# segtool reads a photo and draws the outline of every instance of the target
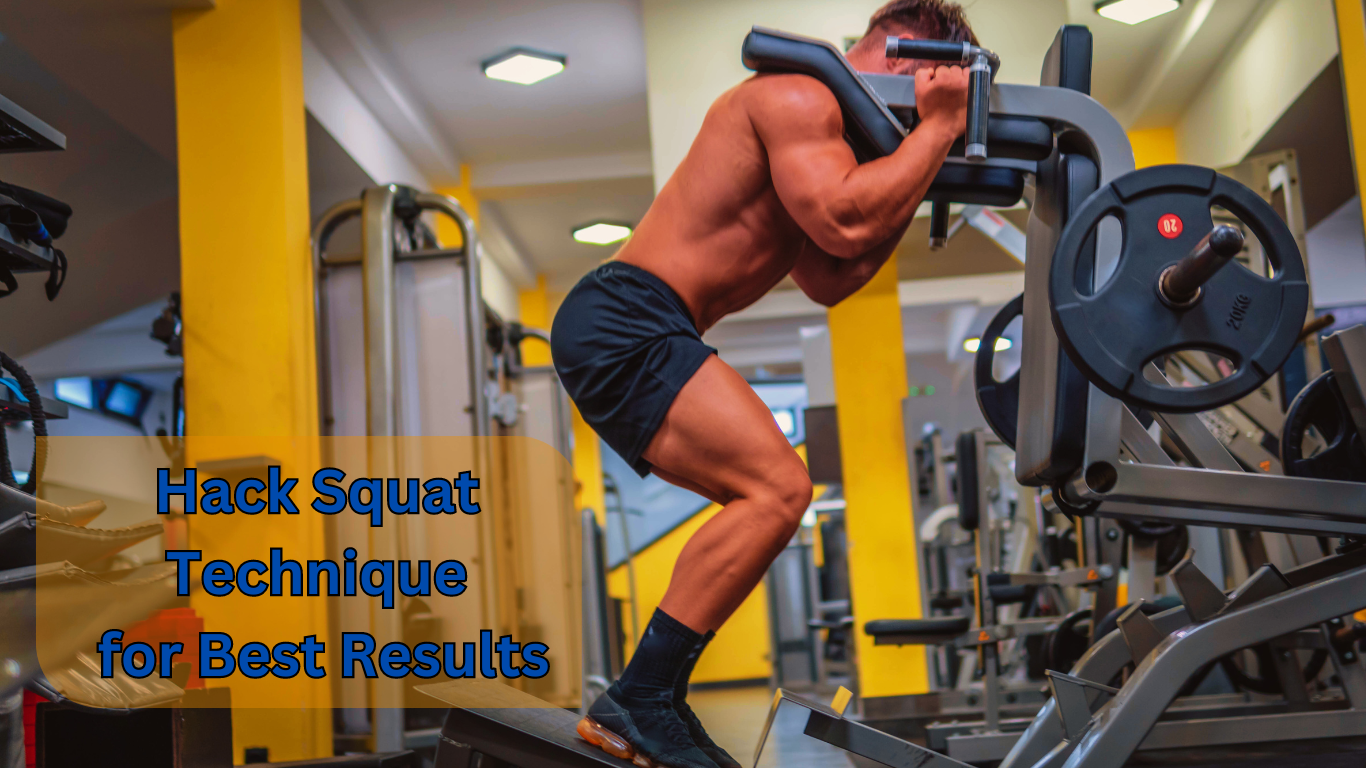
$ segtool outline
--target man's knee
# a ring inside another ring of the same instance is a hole
[[[775,511],[785,523],[794,528],[798,525],[812,499],[813,489],[809,474],[804,464],[798,460],[794,460],[769,473],[765,481],[765,492],[770,499]]]

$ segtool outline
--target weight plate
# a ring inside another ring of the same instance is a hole
[[[1118,519],[1118,523],[1129,535],[1148,540],[1158,540],[1173,534],[1183,527],[1180,523],[1154,520]]]
[[[1064,229],[1054,255],[1050,277],[1050,307],[1053,325],[1068,356],[1092,383],[1107,393],[1128,403],[1159,412],[1194,413],[1226,405],[1254,391],[1282,365],[1297,343],[1309,301],[1304,265],[1293,236],[1271,206],[1246,186],[1204,167],[1174,165],[1153,167],[1126,174],[1090,195]],[[1200,296],[1190,307],[1174,308],[1163,302],[1156,285],[1163,270],[1183,259],[1214,226],[1210,209],[1218,205],[1235,215],[1259,240],[1275,275],[1268,279],[1236,264],[1227,265],[1205,283]],[[1211,352],[1229,359],[1236,368],[1232,375],[1203,387],[1170,387],[1149,382],[1142,373],[1147,363],[1189,348]],[[1091,295],[1078,289],[1076,277],[1086,245],[1103,219],[1113,215],[1124,229],[1122,249],[1112,277]]]
[[[1290,476],[1349,481],[1366,481],[1366,449],[1352,419],[1332,371],[1326,371],[1306,385],[1291,403],[1281,434],[1281,460],[1285,474]],[[1314,428],[1325,444],[1320,450],[1306,456],[1304,452],[1304,439],[1310,427]]]
[[[1004,381],[996,381],[993,372],[996,340],[1002,337],[1009,324],[1023,313],[1024,296],[1022,294],[1006,304],[991,321],[982,335],[975,359],[974,378],[977,401],[988,424],[999,439],[1013,450],[1015,446],[1019,412],[1019,370]]]

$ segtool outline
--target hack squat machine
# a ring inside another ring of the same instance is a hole
[[[978,371],[979,401],[996,435],[972,431],[957,441],[961,505],[988,509],[987,484],[963,482],[994,441],[1013,446],[1015,480],[1038,490],[1045,508],[1076,520],[1082,565],[1077,571],[1008,576],[1006,581],[1088,587],[1113,582],[1119,557],[1107,526],[1170,524],[1315,537],[1325,547],[1315,559],[1285,570],[1264,562],[1238,585],[1217,584],[1201,569],[1198,540],[1168,571],[1180,605],[1162,610],[1136,603],[1068,669],[1047,671],[1050,696],[1021,733],[1002,734],[997,721],[964,735],[964,760],[918,745],[845,716],[846,698],[827,708],[779,690],[772,706],[793,701],[809,711],[804,733],[890,768],[961,768],[967,759],[999,761],[1004,768],[1120,768],[1140,747],[1192,747],[1366,735],[1366,675],[1356,646],[1363,634],[1351,615],[1366,607],[1366,410],[1366,326],[1330,335],[1321,345],[1329,366],[1291,404],[1276,458],[1284,474],[1253,471],[1215,435],[1205,414],[1244,403],[1268,383],[1300,343],[1311,306],[1305,268],[1296,239],[1265,199],[1233,178],[1195,166],[1160,166],[1136,171],[1129,140],[1114,117],[1090,97],[1091,35],[1084,26],[1063,26],[1048,52],[1039,86],[993,83],[998,57],[966,43],[888,39],[887,56],[962,63],[971,73],[968,127],[930,188],[932,238],[946,238],[949,203],[1009,206],[1029,198],[1024,294],[1003,311],[1023,316],[1022,364],[1017,377],[1000,383]],[[828,85],[843,107],[847,139],[862,161],[890,154],[917,123],[912,76],[860,74],[827,42],[756,27],[744,41],[743,60],[752,71],[805,73]],[[492,707],[450,709],[436,750],[438,768],[509,764],[524,768],[626,766],[576,737],[577,714],[563,709]],[[891,642],[952,643],[976,648],[991,676],[999,645],[1022,627],[991,620],[991,589],[977,590],[978,619],[967,636],[962,621],[889,619],[864,629]],[[1252,647],[1270,647],[1263,675],[1280,680],[1277,697],[1203,702],[1184,693],[1187,683],[1230,654]],[[1094,607],[1097,616],[1115,607],[1113,590],[1097,589]],[[1306,686],[1326,667],[1328,684],[1311,696]],[[1303,669],[1301,650],[1318,655],[1318,670]]]

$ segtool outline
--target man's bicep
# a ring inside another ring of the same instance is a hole
[[[827,203],[843,184],[848,174],[857,167],[856,158],[843,137],[843,122],[838,103],[826,87],[802,77],[800,81],[777,84],[761,99],[753,117],[755,126],[768,156],[771,177],[776,191],[790,213],[811,234],[808,224],[820,224],[809,220],[822,216]]]

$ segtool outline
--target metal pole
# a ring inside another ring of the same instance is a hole
[[[362,196],[362,284],[363,288],[366,389],[367,457],[369,474],[378,477],[397,476],[395,436],[397,425],[396,349],[394,307],[394,268],[393,203],[398,189],[394,184],[367,189]],[[374,749],[380,753],[403,750],[404,714],[404,683],[399,680],[380,678],[372,681],[372,693]],[[402,619],[398,610],[382,608],[376,599],[371,606],[372,627],[377,646],[402,641]],[[393,525],[370,529],[371,558],[398,560],[401,554],[397,527]]]
[[[313,231],[311,242],[314,274],[314,307],[316,370],[318,385],[318,395],[319,435],[324,436],[332,434],[332,414],[328,325],[326,283],[329,274],[325,259],[327,245],[335,229],[345,221],[360,214],[362,207],[361,200],[353,199],[336,204],[323,213]]]
[[[466,268],[466,299],[468,316],[469,360],[474,384],[473,401],[474,417],[473,436],[487,436],[492,433],[489,404],[486,391],[487,371],[485,343],[485,324],[481,277],[481,258],[477,232],[472,218],[453,197],[433,193],[419,193],[415,199],[422,209],[442,212],[454,219],[461,228]]]

